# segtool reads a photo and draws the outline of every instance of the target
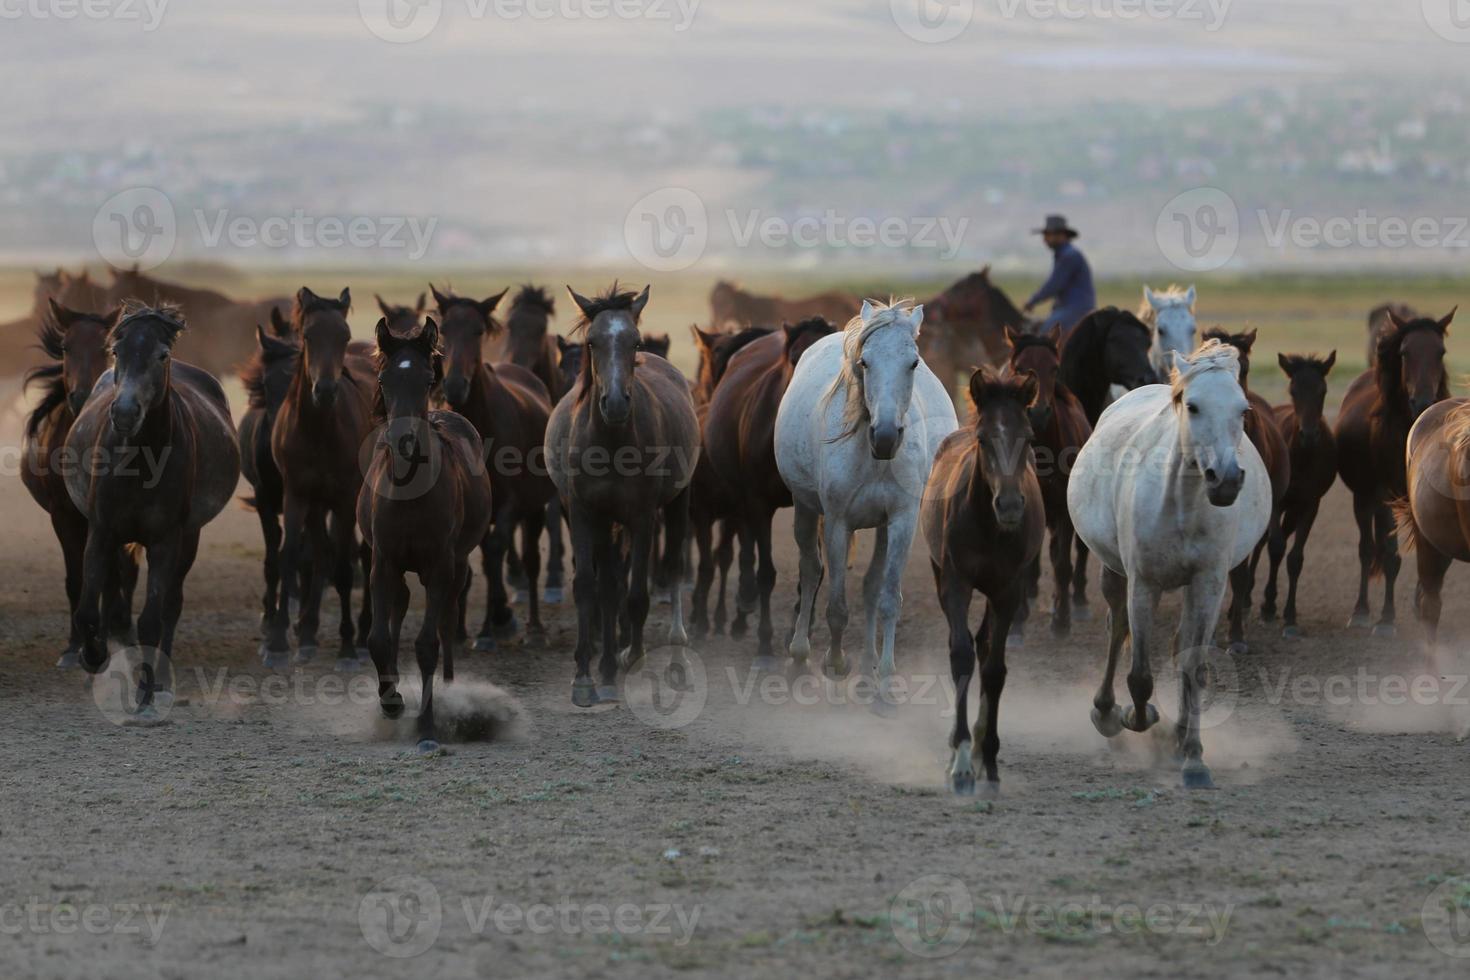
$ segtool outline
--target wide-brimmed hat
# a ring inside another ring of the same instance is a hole
[[[1048,215],[1045,219],[1044,227],[1032,230],[1034,234],[1044,234],[1054,232],[1058,232],[1066,234],[1072,238],[1080,237],[1080,232],[1069,226],[1067,219],[1061,215]]]

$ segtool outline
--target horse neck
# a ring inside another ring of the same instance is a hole
[[[330,407],[320,407],[311,396],[311,381],[304,352],[299,358],[290,388],[281,408],[285,409],[288,404],[293,408],[292,414],[296,420],[295,428],[311,435],[316,440],[334,436],[339,431],[337,421],[345,400],[353,395],[345,389],[353,385],[345,364],[342,369],[337,396]]]

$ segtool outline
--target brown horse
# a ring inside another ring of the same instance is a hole
[[[669,645],[687,646],[682,614],[681,559],[688,520],[690,487],[699,450],[698,426],[688,383],[680,372],[662,358],[638,353],[638,323],[650,293],[619,292],[617,285],[593,300],[568,290],[583,316],[576,329],[583,334],[582,372],[574,389],[556,406],[545,434],[549,468],[569,513],[575,564],[574,595],[579,616],[573,703],[581,708],[617,699],[617,635],[620,601],[625,590],[631,640],[625,666],[636,665],[644,656],[643,633],[650,602],[649,569],[656,518],[661,513],[668,545],[664,553],[673,599]],[[598,628],[603,635],[598,684],[591,677],[591,660]],[[630,551],[627,576],[614,531],[619,527]],[[682,659],[670,666],[670,681],[681,687],[685,680]]]
[[[25,371],[42,363],[34,343],[38,332],[45,329],[50,315],[50,304],[53,300],[61,307],[73,313],[102,314],[118,307],[107,302],[105,291],[91,281],[89,273],[85,269],[76,276],[59,267],[54,274],[36,273],[33,310],[27,315],[0,325],[0,376]]]
[[[1059,380],[1061,330],[1059,325],[1044,335],[1009,333],[1011,373],[1021,378],[1030,373],[1037,381],[1037,397],[1026,409],[1034,436],[1032,446],[1045,509],[1055,587],[1051,632],[1061,638],[1070,634],[1073,567],[1072,558],[1075,535],[1066,498],[1071,466],[1093,430],[1078,400]],[[1036,598],[1041,571],[1040,556],[1028,569],[1027,599]],[[1019,640],[1029,615],[1029,601],[1022,604],[1010,637]]]
[[[28,417],[23,444],[21,479],[35,501],[47,512],[62,551],[65,570],[65,587],[71,613],[74,618],[81,592],[88,519],[72,502],[65,485],[70,464],[63,450],[70,430],[108,364],[107,338],[122,316],[120,308],[105,314],[90,314],[66,308],[48,299],[49,310],[39,335],[41,349],[52,361],[27,371],[25,387],[36,384],[42,388],[42,398]],[[131,635],[133,589],[137,578],[137,564],[126,551],[121,557],[122,600],[111,605],[117,617],[108,623],[110,634],[126,639]],[[78,623],[72,618],[70,639],[56,666],[69,669],[79,664],[82,638]]]
[[[1349,627],[1369,626],[1368,582],[1374,572],[1383,572],[1385,588],[1382,615],[1373,628],[1374,635],[1395,636],[1394,586],[1401,564],[1391,503],[1407,495],[1406,447],[1411,426],[1431,405],[1450,397],[1444,361],[1446,335],[1456,311],[1437,321],[1426,318],[1406,321],[1389,311],[1391,329],[1380,338],[1374,367],[1356,378],[1344,396],[1335,431],[1339,475],[1353,495],[1354,516],[1359,530],[1360,585]]]
[[[513,547],[516,527],[521,529],[521,563],[528,585],[528,629],[537,636],[544,632],[539,609],[540,538],[549,501],[556,491],[543,465],[545,428],[551,411],[551,397],[544,384],[527,369],[504,362],[492,366],[483,360],[484,342],[502,329],[492,314],[505,292],[480,301],[430,288],[440,314],[440,333],[444,346],[445,370],[442,391],[449,406],[469,421],[481,435],[496,504],[491,528],[482,545],[483,570],[487,581],[486,614],[473,648],[482,651],[495,651],[497,638],[513,635],[517,627],[503,579],[505,556]]]
[[[1368,317],[1366,339],[1366,364],[1371,368],[1376,362],[1378,344],[1380,340],[1392,327],[1390,313],[1404,323],[1420,318],[1418,313],[1411,307],[1401,302],[1389,302],[1372,309]]]
[[[109,657],[98,626],[114,619],[119,549],[133,543],[146,550],[148,569],[145,605],[136,625],[143,658],[139,680],[139,714],[155,712],[154,691],[168,688],[174,637],[183,606],[183,584],[197,554],[200,529],[225,508],[239,480],[239,458],[227,400],[217,380],[194,366],[172,360],[171,349],[186,325],[175,310],[128,306],[108,336],[113,368],[102,376],[71,429],[66,445],[75,457],[104,461],[108,464],[71,468],[66,477],[68,494],[88,521],[82,588],[75,616],[82,639],[81,665],[90,672],[100,672]]]
[[[1239,382],[1250,407],[1245,418],[1244,432],[1260,454],[1269,475],[1272,494],[1272,510],[1266,533],[1256,547],[1251,558],[1231,572],[1232,600],[1229,615],[1230,653],[1239,655],[1248,651],[1244,630],[1252,600],[1256,569],[1262,553],[1267,547],[1284,548],[1281,526],[1282,507],[1291,481],[1291,460],[1289,450],[1273,409],[1264,399],[1249,389],[1250,354],[1258,332],[1254,330],[1236,335],[1216,327],[1203,333],[1203,341],[1216,340],[1234,347],[1239,353]]]
[[[1011,622],[1023,602],[1027,568],[1039,558],[1046,529],[1045,507],[1029,443],[1032,433],[1028,409],[1036,401],[1039,385],[1034,375],[1003,380],[983,368],[971,377],[970,392],[975,408],[973,426],[952,432],[937,454],[922,501],[921,519],[941,606],[949,626],[950,666],[957,696],[955,725],[948,744],[953,753],[948,779],[954,793],[973,793],[980,762],[985,769],[985,790],[991,795],[998,791],[998,711],[1007,673],[1005,653]],[[980,675],[980,704],[973,732],[968,728],[968,692],[978,663]],[[975,591],[984,594],[988,604],[980,627],[971,639],[968,611]]]
[[[858,297],[846,293],[831,291],[797,300],[751,293],[728,281],[719,281],[710,294],[711,325],[716,331],[731,327],[769,326],[780,323],[792,323],[819,317],[834,323],[845,323],[858,313],[862,303]]]
[[[280,667],[289,659],[290,645],[287,634],[291,599],[300,593],[300,613],[296,630],[298,664],[315,657],[323,583],[330,574],[341,603],[339,669],[355,669],[365,652],[354,641],[366,637],[370,621],[370,604],[364,601],[355,633],[350,599],[354,577],[355,509],[363,477],[362,455],[370,437],[373,365],[368,351],[353,342],[346,317],[351,307],[351,293],[345,288],[336,300],[321,298],[304,286],[297,294],[291,327],[302,348],[288,389],[271,428],[271,453],[282,479],[283,535],[280,590],[262,652],[267,666]],[[309,546],[311,575],[305,576],[303,559]]]
[[[671,349],[671,338],[668,333],[662,334],[645,334],[640,345],[640,352],[653,354],[667,360]]]
[[[771,596],[777,579],[772,547],[772,520],[777,509],[792,506],[793,499],[778,471],[773,443],[776,415],[800,356],[816,341],[836,331],[832,324],[819,316],[754,339],[730,357],[722,379],[714,390],[704,423],[703,446],[718,481],[738,500],[741,539],[754,546],[741,549],[737,608],[748,611],[759,601],[757,668],[774,668]],[[759,554],[758,578],[754,565]]]
[[[1262,608],[1262,619],[1269,623],[1275,618],[1278,572],[1288,539],[1295,538],[1288,560],[1289,585],[1283,615],[1283,638],[1295,638],[1302,635],[1297,623],[1297,589],[1304,562],[1304,552],[1322,500],[1337,477],[1336,444],[1332,431],[1324,421],[1324,408],[1328,385],[1328,376],[1337,359],[1335,349],[1324,359],[1301,355],[1278,354],[1279,365],[1289,379],[1290,403],[1273,407],[1276,420],[1290,451],[1290,483],[1281,505],[1280,534],[1270,539],[1270,570]]]
[[[436,753],[432,682],[442,648],[444,683],[454,680],[453,655],[459,620],[458,607],[469,578],[468,557],[488,534],[492,511],[492,491],[477,430],[464,418],[452,412],[429,410],[430,395],[443,377],[442,356],[437,346],[438,328],[431,318],[409,338],[395,333],[385,318],[376,327],[379,388],[374,399],[374,420],[381,428],[356,504],[357,523],[373,552],[370,582],[374,624],[367,640],[379,680],[380,708],[387,717],[396,718],[405,710],[398,688],[398,644],[410,594],[404,575],[416,573],[426,592],[425,617],[415,644],[422,693],[417,724],[420,754]]]
[[[1435,653],[1442,605],[1441,594],[1445,577],[1453,561],[1470,561],[1470,399],[1447,399],[1427,409],[1411,429],[1407,449],[1408,498],[1396,504],[1400,528],[1408,533],[1409,543],[1416,553],[1419,582],[1416,596],[1418,616],[1424,625],[1426,650]]]
[[[1010,350],[1006,342],[1007,330],[1025,334],[1028,322],[1026,316],[990,278],[990,266],[957,281],[938,296],[924,304],[926,327],[919,339],[921,355],[950,392],[957,392],[957,373],[980,364],[999,369],[1008,362]]]
[[[421,292],[413,306],[390,304],[379,295],[374,293],[374,299],[388,324],[390,331],[400,337],[411,337],[421,328],[427,307],[427,294]]]

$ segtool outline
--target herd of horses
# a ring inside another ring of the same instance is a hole
[[[1140,310],[1097,309],[1067,333],[1039,333],[982,269],[925,303],[864,301],[838,292],[792,301],[718,284],[711,297],[711,326],[691,329],[700,364],[690,380],[668,361],[669,339],[642,330],[651,292],[612,288],[592,298],[567,289],[580,317],[568,337],[553,333],[554,298],[538,286],[519,288],[503,321],[496,315],[509,290],[482,300],[433,287],[409,306],[384,301],[372,343],[352,339],[350,291],[248,303],[147,278],[133,269],[104,287],[84,275],[38,276],[35,330],[44,359],[26,378],[42,390],[27,422],[24,484],[49,515],[64,556],[72,631],[59,665],[103,670],[111,641],[169,657],[202,527],[223,510],[244,474],[265,544],[260,657],[272,668],[310,661],[318,651],[319,607],[328,580],[340,599],[338,667],[374,662],[384,714],[403,713],[396,653],[413,573],[426,591],[426,613],[415,647],[421,679],[419,750],[434,751],[433,675],[452,681],[454,649],[466,640],[470,558],[479,549],[488,599],[473,647],[484,652],[520,630],[542,633],[541,602],[563,601],[564,528],[570,539],[577,626],[572,702],[583,707],[620,700],[619,675],[645,660],[644,627],[655,594],[671,602],[670,647],[715,632],[743,639],[755,618],[755,668],[807,670],[818,590],[827,581],[825,674],[846,676],[847,576],[856,531],[873,529],[876,541],[863,581],[862,683],[879,713],[892,712],[901,576],[915,535],[923,538],[949,629],[951,671],[958,695],[949,782],[960,793],[997,789],[998,717],[1008,649],[1023,645],[1047,551],[1055,583],[1049,629],[1059,637],[1088,614],[1088,561],[1095,553],[1109,616],[1107,664],[1091,717],[1106,737],[1153,726],[1154,611],[1163,592],[1183,590],[1183,613],[1172,643],[1181,678],[1175,737],[1185,786],[1212,786],[1199,738],[1202,667],[1229,589],[1229,648],[1243,653],[1260,558],[1270,561],[1260,618],[1276,620],[1280,561],[1288,566],[1282,633],[1299,637],[1298,585],[1319,503],[1339,476],[1353,495],[1362,577],[1350,624],[1393,634],[1400,533],[1417,552],[1417,610],[1433,642],[1447,567],[1470,554],[1470,401],[1450,398],[1444,344],[1454,313],[1437,320],[1392,303],[1369,316],[1370,368],[1349,385],[1334,427],[1325,406],[1336,354],[1280,354],[1291,401],[1273,408],[1250,389],[1254,333],[1197,332],[1195,289],[1145,290]],[[801,571],[782,650],[775,645],[773,517],[791,506]],[[237,427],[218,377],[237,370],[249,397]],[[146,715],[162,682],[145,670],[136,705]],[[1127,707],[1114,700],[1114,672],[1128,647]],[[1383,576],[1383,603],[1375,624],[1368,608],[1372,576]],[[987,599],[981,627],[972,635],[967,614],[976,591]],[[146,600],[134,625],[133,592],[146,554]],[[950,387],[959,378],[971,409],[962,425]],[[675,688],[689,683],[678,652],[664,677]],[[694,576],[688,626],[682,601],[685,571]],[[978,673],[979,706],[969,726],[968,691]],[[360,573],[365,594],[354,616],[353,589]],[[738,556],[732,613],[726,586]]]

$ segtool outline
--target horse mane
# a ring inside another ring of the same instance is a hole
[[[549,292],[542,288],[529,284],[524,284],[513,299],[510,311],[511,316],[520,311],[544,313],[548,317],[555,315],[555,308],[554,301]]]
[[[1313,369],[1325,377],[1330,370],[1327,363],[1327,359],[1313,355],[1289,354],[1280,354],[1282,370],[1289,376],[1302,369]]]
[[[724,335],[714,346],[711,352],[711,368],[712,376],[716,383],[723,377],[731,360],[738,352],[757,340],[774,332],[772,327],[749,327],[732,334]]]
[[[1380,336],[1377,346],[1377,357],[1373,368],[1379,396],[1373,413],[1380,416],[1403,405],[1405,396],[1402,380],[1402,344],[1412,334],[1430,330],[1443,337],[1446,332],[1439,322],[1428,318],[1420,318],[1402,324],[1398,329],[1386,331]],[[1443,372],[1437,397],[1442,400],[1450,397],[1447,372]]]
[[[871,304],[873,311],[871,318],[865,322],[861,313],[852,318],[843,330],[843,355],[839,371],[820,402],[825,407],[840,389],[861,388],[862,382],[855,366],[860,358],[867,340],[878,331],[897,324],[901,316],[906,317],[912,313],[914,300],[907,298],[899,300],[892,300],[887,304],[875,301]],[[842,431],[832,440],[837,441],[853,435],[861,424],[866,407],[864,399],[847,397],[841,422]],[[825,319],[818,317],[801,323],[793,330],[792,337],[798,336],[802,331],[810,329],[814,319],[826,327]]]
[[[1177,284],[1172,284],[1160,291],[1153,291],[1154,298],[1162,302],[1166,305],[1185,305],[1188,294],[1188,289]],[[1145,294],[1136,315],[1145,324],[1151,326],[1155,325],[1157,312]]]
[[[978,431],[981,421],[981,410],[983,405],[1001,399],[1014,401],[1023,411],[1029,406],[1029,400],[1025,393],[1025,389],[1029,383],[1027,377],[1012,374],[1002,375],[988,375],[980,373],[977,380],[973,378],[969,385],[968,395],[972,410],[972,426]]]
[[[1444,424],[1445,437],[1457,455],[1463,456],[1470,448],[1470,401],[1451,410]]]
[[[1121,324],[1134,326],[1148,334],[1150,329],[1135,314],[1110,306],[1096,310],[1084,317],[1063,342],[1060,353],[1059,379],[1086,407],[1092,399],[1092,411],[1098,412],[1102,410],[1107,388],[1106,378],[1098,368],[1104,357],[1107,340],[1113,327]]]
[[[1238,380],[1239,372],[1240,351],[1232,345],[1216,339],[1207,339],[1203,345],[1185,359],[1185,369],[1181,372],[1177,366],[1171,369],[1172,399],[1179,400],[1190,383],[1204,374],[1214,371],[1230,371]]]
[[[604,313],[622,311],[631,313],[639,294],[631,290],[621,290],[616,279],[605,292],[592,300],[570,331],[570,336],[582,335],[583,354],[579,378],[580,387],[579,402],[586,398],[592,387],[592,359],[585,349],[589,343],[586,335],[593,322]]]
[[[1217,326],[1205,331],[1202,335],[1202,340],[1216,340],[1233,347],[1240,353],[1240,369],[1239,380],[1243,388],[1248,388],[1249,356],[1256,338],[1256,332],[1250,332],[1233,334],[1221,327]]]
[[[117,338],[135,323],[151,321],[162,328],[167,343],[171,346],[175,343],[178,337],[187,327],[181,310],[178,306],[167,304],[152,306],[140,300],[130,299],[123,303],[120,318],[109,334],[108,345],[110,350]]]
[[[298,357],[300,352],[298,345],[286,339],[267,336],[265,345],[260,345],[247,363],[240,367],[238,374],[247,394],[249,407],[253,409],[266,408],[265,377],[271,367],[288,359]]]
[[[1012,359],[1024,350],[1035,348],[1046,348],[1056,354],[1060,355],[1059,345],[1056,341],[1043,334],[1024,333],[1026,334],[1011,334],[1010,339],[1013,349]]]

